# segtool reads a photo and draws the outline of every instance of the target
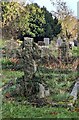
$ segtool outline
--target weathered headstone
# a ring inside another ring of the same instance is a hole
[[[62,43],[62,41],[61,37],[58,37],[57,42],[57,46],[60,47]]]
[[[49,38],[44,38],[44,42],[46,46],[49,45]]]
[[[73,101],[77,100],[77,96],[79,89],[79,81],[77,81],[74,86],[70,95],[71,96],[73,97]]]
[[[67,61],[68,55],[68,47],[65,39],[64,38],[60,48],[61,50],[61,59],[63,62]]]
[[[41,84],[39,82],[39,96],[40,98],[44,98],[45,96],[45,87]]]
[[[45,88],[45,86],[44,85],[39,83],[39,97],[42,98],[49,96],[50,96],[50,92],[49,88]]]
[[[50,96],[50,92],[49,88],[45,90],[45,96]]]

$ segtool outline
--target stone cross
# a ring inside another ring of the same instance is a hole
[[[21,58],[24,74],[24,79],[22,83],[23,85],[22,89],[23,87],[24,89],[24,93],[26,97],[28,93],[30,96],[32,94],[32,90],[33,86],[32,80],[34,75],[37,70],[37,66],[38,62],[40,59],[41,53],[40,52],[40,48],[37,46],[39,45],[37,45],[33,42],[33,38],[31,38],[25,37],[24,39],[22,51],[20,52],[22,52],[21,56],[22,54]],[[32,84],[30,84],[31,82]]]
[[[46,90],[45,92],[45,87],[41,84],[36,82],[34,78],[35,76],[36,71],[37,72],[39,64],[40,66],[41,58],[41,49],[35,42],[34,44],[33,38],[31,38],[25,37],[22,45],[21,54],[21,61],[22,61],[21,63],[23,67],[24,75],[24,76],[21,82],[22,96],[23,94],[26,98],[26,96],[30,96],[34,94],[32,93],[37,94],[37,91],[35,91],[37,86],[35,85],[38,85],[39,89],[38,87],[39,91],[39,97],[41,98],[45,98],[43,97],[48,96],[49,92],[49,90]]]

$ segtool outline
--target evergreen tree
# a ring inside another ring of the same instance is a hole
[[[61,23],[60,25],[57,18],[53,18],[52,15],[45,7],[41,8],[37,5],[39,4],[33,3],[29,5],[28,3],[26,6],[24,6],[16,2],[1,2],[2,12],[2,20],[3,28],[2,26],[3,36],[5,38],[13,38],[11,37],[17,38],[19,35],[21,39],[22,38],[25,36],[36,37],[42,38],[40,37],[47,37],[52,38],[53,36],[57,36],[57,34],[59,34],[61,30]]]

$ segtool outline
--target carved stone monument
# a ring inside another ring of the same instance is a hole
[[[33,38],[31,38],[25,37],[24,40],[22,47],[23,45],[21,53],[21,59],[24,73],[24,77],[21,84],[22,89],[24,97],[25,96],[32,95],[33,92],[36,86],[34,86],[38,83],[35,83],[34,78],[33,78],[36,72],[37,72],[37,68],[40,62],[41,56],[40,58],[41,54],[41,51],[39,46],[35,43],[34,44]]]
[[[45,92],[45,88],[42,84],[41,79],[40,83],[36,81],[35,82],[34,76],[35,78],[35,73],[37,72],[39,64],[40,64],[41,60],[41,49],[35,42],[34,44],[33,38],[31,38],[25,37],[23,42],[22,44],[21,55],[20,53],[21,57],[21,63],[23,67],[24,74],[23,79],[22,77],[20,84],[21,88],[21,92],[22,94],[20,95],[26,96],[24,97],[29,96],[30,96],[34,94],[37,94],[37,91],[33,91],[37,89],[37,85],[39,88],[38,88],[39,90],[39,95],[40,93],[39,97],[41,98],[45,98],[43,97],[48,96],[48,92],[50,91]]]

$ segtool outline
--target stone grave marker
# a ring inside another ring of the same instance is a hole
[[[44,98],[45,96],[45,87],[41,84],[39,82],[39,96],[40,98]]]
[[[49,45],[49,38],[44,38],[44,42],[46,46]]]
[[[77,81],[74,86],[70,95],[71,96],[73,96],[73,101],[77,100],[77,95],[79,91],[79,81]]]
[[[45,90],[45,96],[50,96],[50,92],[49,88]]]

